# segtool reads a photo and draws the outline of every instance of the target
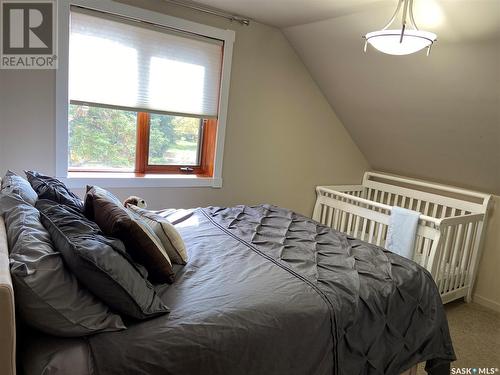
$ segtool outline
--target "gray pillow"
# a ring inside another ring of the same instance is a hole
[[[5,194],[15,193],[21,196],[21,198],[31,205],[34,206],[38,198],[37,194],[31,186],[28,181],[9,170],[4,177],[2,181],[2,192],[7,193]]]
[[[115,331],[125,329],[122,319],[117,315],[110,312],[108,307],[94,296],[78,282],[74,275],[66,268],[59,253],[54,250],[48,233],[41,223],[39,210],[24,201],[19,195],[0,193],[0,215],[4,214],[10,253],[10,266],[15,292],[16,307],[22,318],[30,325],[52,335],[70,337],[82,336],[103,331]]]
[[[49,232],[55,247],[62,255],[66,263],[79,280],[92,292],[116,311],[137,319],[145,319],[164,314],[169,311],[156,293],[154,287],[144,278],[148,275],[143,267],[134,263],[128,255],[122,242],[115,238],[104,236],[97,224],[87,219],[80,213],[68,207],[49,200],[39,199],[36,206],[42,214],[41,219],[43,224]]]
[[[57,179],[40,173],[35,171],[25,171],[26,176],[33,189],[37,194],[39,199],[48,199],[70,207],[80,212],[83,212],[83,203],[81,199],[67,188],[64,183]]]

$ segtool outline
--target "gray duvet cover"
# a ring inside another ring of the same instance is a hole
[[[176,225],[188,248],[190,262],[177,271],[175,284],[159,287],[160,295],[171,310],[170,314],[139,323],[128,322],[128,330],[98,334],[88,338],[88,371],[98,375],[130,374],[167,375],[245,375],[317,375],[398,374],[424,360],[432,373],[445,372],[454,356],[446,319],[437,289],[429,273],[414,263],[380,248],[348,237],[293,212],[273,206],[264,205],[253,207],[213,208],[199,209]],[[34,368],[60,368],[56,362],[30,366]],[[66,374],[62,369],[45,374]],[[40,361],[50,361],[46,356],[40,355]],[[35,352],[30,351],[32,359],[37,357]]]

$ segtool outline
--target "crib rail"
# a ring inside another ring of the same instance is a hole
[[[413,260],[428,270],[434,277],[444,303],[460,297],[470,300],[473,283],[478,264],[486,212],[490,202],[489,196],[481,193],[469,192],[476,201],[456,203],[457,198],[440,197],[433,193],[416,191],[398,186],[390,188],[371,184],[372,185],[317,186],[317,199],[313,214],[314,220],[359,239],[383,247],[385,244],[392,207],[398,206],[417,211],[421,213],[418,223]],[[453,193],[464,195],[464,190],[445,187]],[[437,185],[430,184],[435,191]],[[367,174],[378,175],[368,171]]]
[[[338,198],[342,201],[365,206],[371,208],[378,209],[379,212],[383,211],[390,214],[392,206],[372,200],[366,199],[361,197],[361,192],[359,191],[354,191],[360,193],[359,195],[351,194],[353,186],[349,186],[347,190],[343,192],[335,189],[339,188],[341,186],[330,186],[326,187],[317,187],[317,193],[322,196],[326,196]],[[422,220],[427,221],[435,225],[439,225],[441,221],[434,217],[429,216],[422,214],[420,218]]]
[[[492,203],[491,195],[445,185],[373,172],[366,172],[364,176],[362,185],[364,189],[365,198],[393,206],[398,206],[414,210],[429,216],[442,218],[446,217],[472,213],[485,213]]]
[[[323,188],[318,188],[319,195],[314,208],[313,219],[325,225],[359,239],[378,246],[384,247],[386,239],[390,216],[391,207],[379,204],[374,204],[362,198],[356,197],[350,197],[343,193],[328,191]],[[426,268],[431,272],[434,263],[434,259],[437,252],[437,247],[441,234],[438,221],[433,218],[420,218],[417,230],[414,252],[419,264]],[[431,225],[424,223],[427,221],[436,223]],[[327,192],[330,196],[320,194]],[[380,208],[379,212],[372,208]]]

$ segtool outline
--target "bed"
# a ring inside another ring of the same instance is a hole
[[[439,292],[429,273],[417,264],[378,247],[355,239],[286,209],[268,205],[251,207],[209,208],[189,210],[176,225],[188,248],[190,260],[187,265],[176,267],[175,284],[157,286],[158,292],[170,309],[170,314],[138,323],[128,322],[128,330],[68,339],[52,337],[33,331],[19,322],[17,352],[18,371],[27,374],[110,374],[173,374],[177,375],[210,374],[263,374],[267,375],[290,374],[384,374],[395,375],[414,370],[416,364],[426,361],[426,367],[432,375],[449,374],[450,363],[455,357]],[[14,293],[9,279],[4,226],[0,221],[0,268],[1,328],[0,373],[10,375],[16,372],[16,333],[14,321]]]

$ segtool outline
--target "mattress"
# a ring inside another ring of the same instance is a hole
[[[66,374],[62,359],[57,360],[58,347],[74,347],[72,356],[79,352],[80,374],[122,375],[131,374],[219,375],[226,374],[307,375],[398,374],[424,360],[435,375],[455,358],[441,299],[430,274],[415,263],[376,246],[354,239],[286,209],[268,205],[251,207],[241,206],[226,208],[213,207],[194,210],[192,215],[187,215],[175,224],[186,244],[190,258],[188,264],[176,270],[175,284],[156,286],[162,299],[170,308],[171,314],[142,322],[127,322],[128,330],[104,333],[69,342],[63,339],[38,337],[24,341],[24,352],[30,359],[25,369],[27,374],[41,374],[40,369],[52,369],[45,374]],[[52,354],[38,355],[42,348]]]

